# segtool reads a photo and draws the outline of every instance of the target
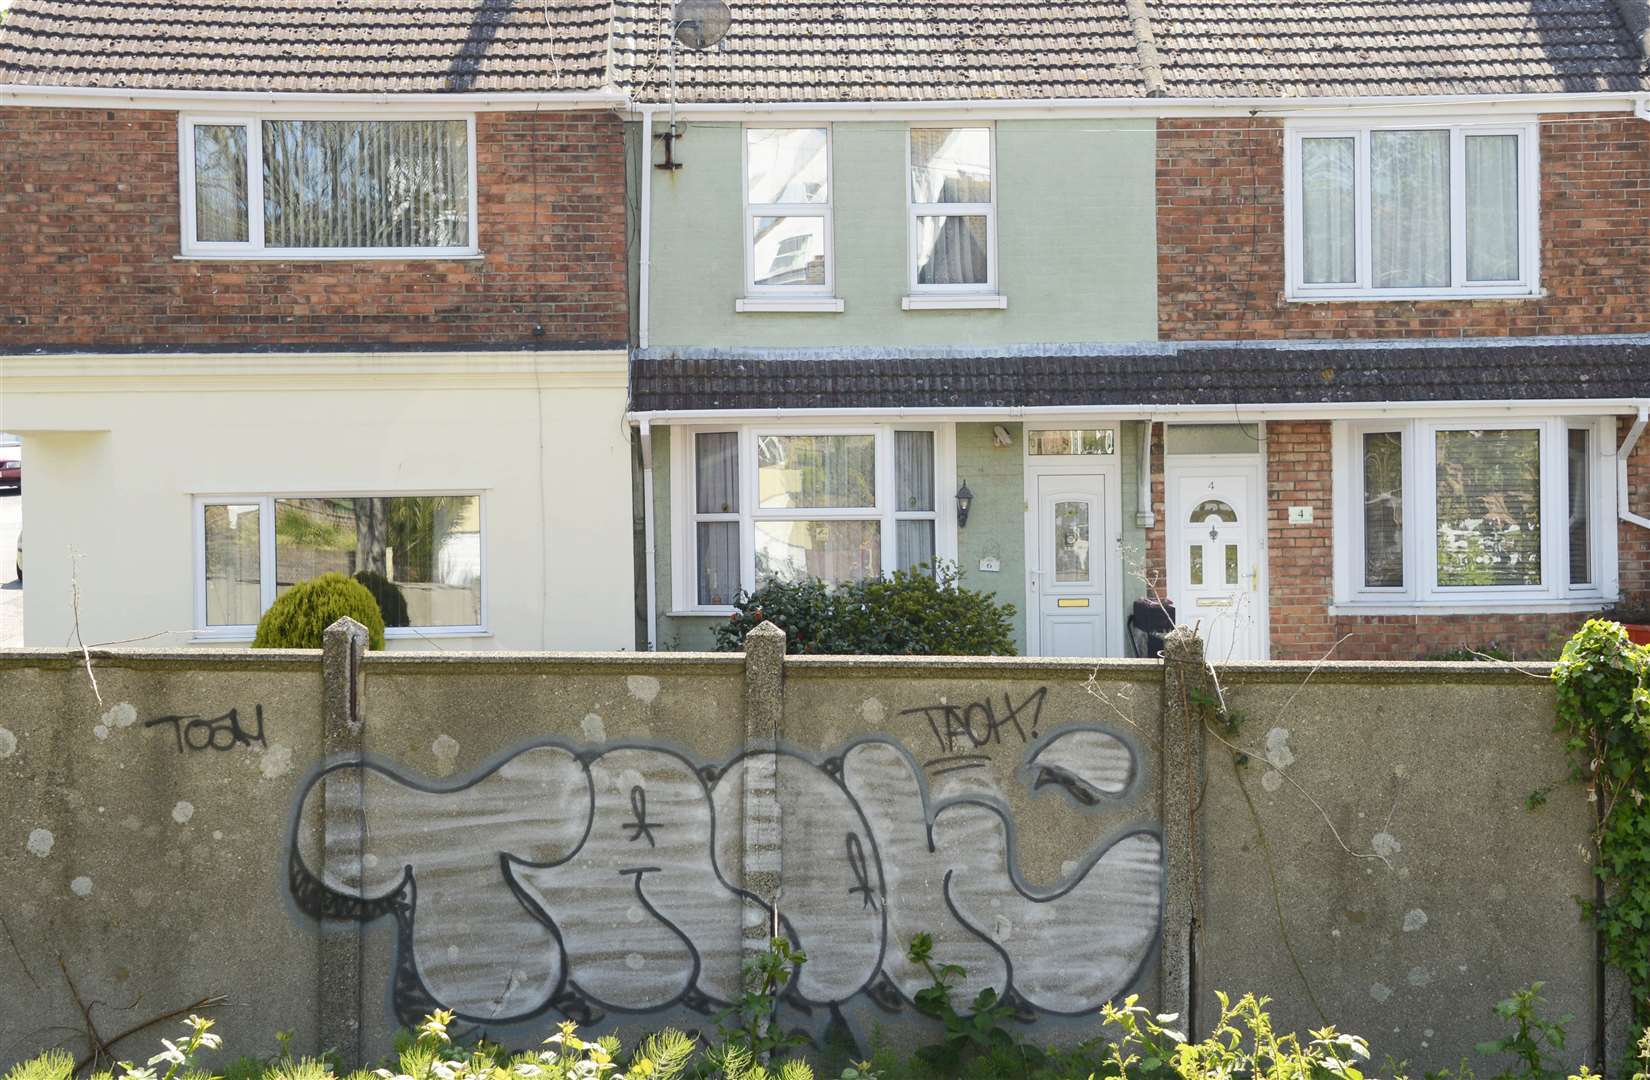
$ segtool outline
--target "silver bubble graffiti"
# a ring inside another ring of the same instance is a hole
[[[586,750],[551,743],[522,749],[464,784],[439,785],[370,761],[336,762],[311,779],[300,798],[289,858],[290,887],[300,910],[318,917],[394,921],[400,939],[391,996],[402,1021],[439,1006],[475,1023],[504,1024],[556,1013],[588,1022],[608,1014],[687,1008],[710,1016],[738,997],[745,918],[768,910],[737,887],[750,862],[745,812],[776,814],[783,824],[781,926],[809,956],[790,992],[799,1003],[833,1009],[861,996],[885,1009],[899,1008],[929,981],[905,959],[905,947],[918,931],[934,935],[937,955],[966,969],[966,996],[988,987],[1026,1011],[1065,1015],[1091,1012],[1133,985],[1156,943],[1161,918],[1163,858],[1160,836],[1146,829],[1095,839],[1053,889],[1030,887],[1016,864],[1015,825],[1006,802],[986,784],[937,797],[928,775],[970,765],[921,764],[896,741],[871,737],[819,758],[786,751],[746,753],[725,764],[697,763],[672,750],[638,744]],[[1128,797],[1140,783],[1136,752],[1117,736],[1092,728],[1067,728],[1028,746],[1019,775],[1035,788],[1052,787],[1081,810]],[[323,782],[336,770],[360,770],[361,832],[319,827]],[[748,790],[772,791],[772,799],[751,801]],[[328,859],[327,844],[354,856]]]

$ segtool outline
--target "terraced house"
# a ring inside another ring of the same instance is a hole
[[[76,575],[100,640],[182,628],[191,639],[236,636],[289,580],[335,565],[390,575],[423,605],[404,636],[466,635],[459,645],[701,647],[740,591],[805,575],[834,580],[953,560],[967,581],[1015,604],[1024,652],[1125,655],[1135,600],[1167,598],[1223,658],[1409,657],[1494,641],[1520,655],[1544,655],[1590,612],[1650,597],[1650,313],[1650,90],[1643,0],[1269,3],[733,3],[728,34],[705,49],[668,44],[689,9],[649,3],[280,4],[256,15],[231,4],[18,3],[0,36],[0,233],[22,274],[0,303],[0,429],[24,432],[31,456],[31,566],[48,597]],[[68,614],[30,598],[29,640],[61,641]]]

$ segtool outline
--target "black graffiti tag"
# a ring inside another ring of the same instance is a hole
[[[209,719],[197,714],[169,715],[146,721],[145,729],[171,723],[179,753],[207,751],[227,752],[243,746],[249,748],[255,743],[267,750],[268,746],[265,736],[262,705],[254,705],[255,726],[250,731],[242,725],[239,710],[232,708],[222,715]]]
[[[993,699],[989,698],[959,706],[944,703],[903,710],[898,715],[923,715],[943,754],[954,754],[959,747],[976,749],[991,745],[1003,745],[1003,730],[1013,731],[1023,746],[1038,737],[1040,715],[1048,690],[1047,686],[1037,689],[1016,705],[1007,691],[1002,696],[1003,711],[999,716]]]

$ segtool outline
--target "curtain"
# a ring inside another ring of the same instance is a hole
[[[1403,531],[1403,471],[1402,434],[1398,432],[1374,432],[1363,436],[1364,583],[1367,588],[1397,588],[1404,586]]]
[[[929,431],[896,431],[895,436],[896,464],[896,512],[931,511],[935,509],[934,488],[934,434]]]
[[[1352,138],[1304,138],[1301,143],[1302,197],[1303,281],[1309,284],[1350,283],[1355,281],[1356,140]]]
[[[982,215],[949,215],[945,216],[922,216],[918,218],[918,283],[924,285],[985,285],[989,279],[988,236],[987,218]]]
[[[1373,284],[1377,288],[1447,287],[1451,281],[1450,248],[1450,193],[1449,132],[1442,130],[1376,131],[1370,135]]]
[[[264,121],[263,125],[265,246],[307,248],[457,247],[469,244],[469,180],[467,128],[463,121]]]
[[[898,569],[911,570],[921,566],[933,568],[935,556],[935,523],[932,519],[898,520],[896,527]]]
[[[991,137],[989,128],[967,128],[951,129],[913,128],[911,132],[912,201],[917,204],[957,203],[987,203],[991,201]]]
[[[239,125],[195,125],[194,130],[195,163],[194,170],[196,239],[203,242],[244,242],[248,241],[247,129]]]
[[[831,585],[881,574],[881,531],[879,522],[858,520],[815,520],[811,521],[758,521],[755,527],[756,571],[758,588],[771,581],[798,582],[815,577]]]
[[[1569,579],[1571,585],[1588,585],[1592,583],[1591,564],[1590,515],[1590,445],[1589,432],[1584,429],[1569,429],[1568,436]]]
[[[695,508],[699,514],[731,514],[739,511],[738,432],[714,432],[695,435]],[[718,606],[733,603],[741,587],[739,525],[737,521],[698,522],[696,529],[698,604]]]
[[[1439,431],[1436,437],[1436,505],[1438,585],[1446,587],[1539,585],[1541,581],[1540,431],[1532,429]]]
[[[1518,137],[1514,135],[1467,136],[1465,140],[1467,277],[1469,281],[1511,281],[1520,278],[1519,236]]]

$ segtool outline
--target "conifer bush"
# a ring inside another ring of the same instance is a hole
[[[368,628],[370,650],[382,650],[385,646],[385,622],[377,600],[367,588],[357,581],[338,573],[328,573],[296,585],[278,597],[259,621],[252,648],[321,648],[325,629],[340,618],[348,616]]]

